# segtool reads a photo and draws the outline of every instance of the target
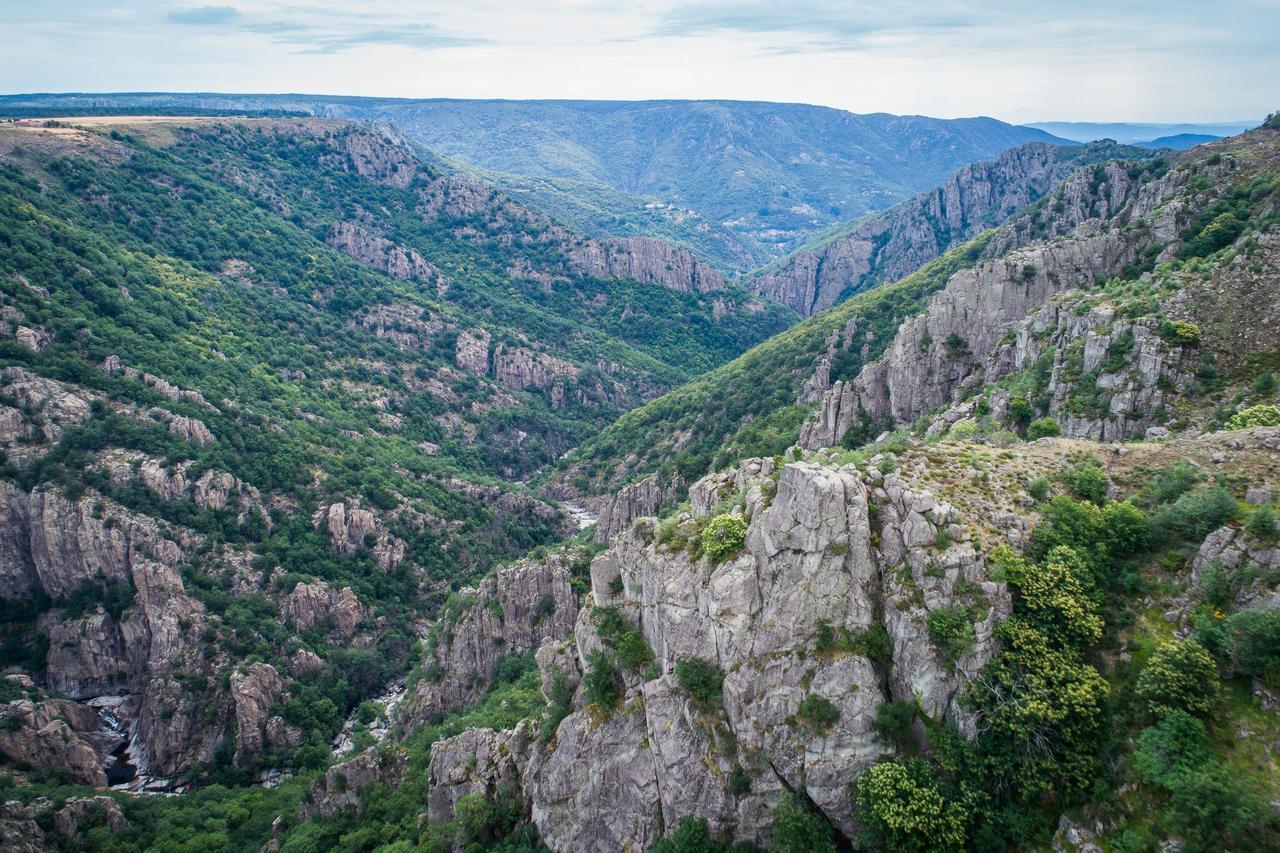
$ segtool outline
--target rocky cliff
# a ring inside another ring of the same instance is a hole
[[[546,745],[525,734],[470,732],[434,747],[431,819],[451,818],[450,806],[464,793],[520,784],[543,838],[556,850],[645,849],[684,814],[705,817],[715,832],[758,843],[768,840],[770,808],[781,793],[801,787],[847,833],[854,827],[847,786],[885,750],[872,728],[878,706],[889,699],[918,700],[926,713],[972,732],[973,718],[955,702],[959,689],[996,651],[991,628],[1009,612],[1009,592],[986,576],[985,561],[969,538],[988,523],[935,498],[923,481],[924,465],[886,476],[877,469],[795,462],[780,468],[766,458],[693,484],[690,510],[662,524],[645,518],[614,537],[612,546],[591,564],[592,591],[566,651],[549,639],[537,655],[548,685],[559,675],[575,683],[619,643],[617,623],[634,626],[653,661],[635,671],[614,663],[621,693],[615,706],[596,705],[581,692]],[[741,552],[719,562],[690,555],[685,543],[725,508],[746,527]],[[974,643],[952,660],[931,642],[926,624],[931,610],[963,606],[974,624]],[[694,698],[681,684],[677,667],[701,658],[724,679],[718,696]],[[804,716],[812,704],[830,704],[837,719],[825,725]]]
[[[1108,440],[1126,439],[1175,419],[1171,406],[1195,393],[1197,372],[1220,354],[1238,364],[1249,353],[1224,334],[1203,334],[1195,320],[1212,314],[1210,292],[1238,293],[1245,289],[1228,284],[1247,268],[1260,287],[1277,263],[1273,235],[1240,237],[1247,263],[1235,257],[1218,260],[1210,272],[1141,271],[1178,255],[1185,239],[1197,228],[1198,216],[1231,194],[1230,184],[1252,178],[1257,162],[1220,156],[1189,159],[1180,168],[1145,179],[1117,161],[1080,170],[1039,207],[996,231],[985,250],[992,258],[955,274],[920,314],[903,321],[884,355],[850,378],[830,382],[830,354],[807,386],[808,400],[822,393],[820,409],[801,429],[800,444],[810,448],[837,444],[853,429],[860,441],[948,406],[935,430],[974,416],[975,408],[994,409],[998,421],[1012,425],[1008,404],[1021,390],[1039,414],[1054,418],[1068,435]],[[1229,328],[1269,328],[1276,322],[1267,299],[1256,318],[1237,308]],[[1264,220],[1272,203],[1263,195],[1251,215]],[[1273,344],[1258,341],[1248,349],[1265,354]],[[1181,337],[1169,323],[1175,319],[1185,323]],[[831,354],[849,345],[833,339]]]
[[[949,177],[941,186],[858,223],[817,247],[795,252],[750,281],[752,288],[808,316],[826,309],[848,295],[878,284],[897,280],[985,230],[1003,223],[1049,192],[1083,164],[1122,156],[1143,157],[1146,153],[1104,142],[1070,149],[1034,141],[1008,150],[997,158],[968,165]]]

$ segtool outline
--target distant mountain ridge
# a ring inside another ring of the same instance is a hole
[[[1210,123],[1177,123],[1077,122],[1056,121],[1027,123],[1026,127],[1038,129],[1068,140],[1084,142],[1107,138],[1123,143],[1138,144],[1160,138],[1185,134],[1197,134],[1220,138],[1237,134],[1256,126],[1258,119]]]
[[[572,101],[418,100],[298,95],[174,94],[124,94],[19,95],[0,97],[0,108],[117,107],[281,110],[394,123],[415,141],[463,165],[486,172],[483,178],[521,196],[526,202],[590,234],[617,236],[653,235],[685,243],[723,269],[743,271],[765,263],[839,223],[876,212],[938,184],[958,168],[1030,141],[1061,142],[1043,130],[1011,125],[992,118],[941,119],[883,114],[857,115],[837,109],[799,104],[726,101]]]

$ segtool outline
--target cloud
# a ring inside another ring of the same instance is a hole
[[[403,25],[393,29],[373,29],[345,34],[316,32],[299,34],[297,41],[309,43],[310,47],[305,48],[302,52],[311,53],[331,54],[350,49],[368,46],[399,46],[422,50],[432,50],[446,48],[472,46],[490,43],[488,39],[455,35],[440,30],[428,24]]]
[[[227,5],[207,5],[192,8],[170,11],[166,17],[169,22],[184,25],[197,25],[202,26],[226,24],[238,18],[240,14],[236,7]]]
[[[786,34],[828,48],[841,46],[854,47],[880,35],[911,32],[963,30],[976,23],[971,13],[947,10],[947,3],[880,3],[836,2],[829,0],[802,0],[786,3],[751,0],[747,2],[717,1],[680,5],[665,12],[648,34],[656,36],[695,36],[732,32],[754,35]]]

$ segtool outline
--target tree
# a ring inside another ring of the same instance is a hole
[[[1102,637],[1103,621],[1080,579],[1084,564],[1073,550],[1062,545],[1053,549],[1041,563],[1023,561],[1019,571],[1011,574],[1010,583],[1015,585],[1020,595],[1019,604],[1025,618],[1054,643],[1082,652]],[[1004,563],[1017,558],[1004,557]]]
[[[1175,639],[1164,643],[1157,648],[1138,678],[1136,692],[1151,714],[1159,717],[1180,710],[1200,717],[1210,713],[1217,703],[1219,692],[1219,678],[1216,665],[1208,651],[1196,641]]]
[[[857,798],[859,817],[866,824],[881,848],[889,850],[914,851],[963,850],[969,816],[962,805],[945,800],[932,767],[921,759],[912,759],[882,762],[867,769],[858,779]]]
[[[1027,440],[1032,441],[1040,438],[1049,437],[1055,437],[1061,435],[1061,428],[1057,421],[1051,418],[1041,418],[1033,421],[1028,425],[1026,435]]]
[[[983,713],[984,732],[979,742],[980,754],[995,784],[1015,789],[1025,798],[1086,790],[1099,771],[1095,749],[1102,720],[1102,706],[1110,688],[1095,668],[1083,662],[1075,651],[1059,647],[1023,617],[1016,616],[997,626],[996,633],[1004,645],[1004,652],[987,664],[973,681],[964,702]]]
[[[746,521],[739,515],[720,515],[711,519],[704,528],[701,538],[703,551],[713,563],[719,563],[737,554],[744,545],[747,526]]]
[[[1233,415],[1226,423],[1225,430],[1235,430],[1258,426],[1275,426],[1280,425],[1280,407],[1273,405],[1256,405],[1247,408]]]
[[[832,828],[829,822],[802,793],[790,793],[781,796],[775,808],[771,840],[768,849],[770,853],[835,853],[836,848],[832,840]]]

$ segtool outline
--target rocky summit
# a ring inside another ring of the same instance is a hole
[[[476,851],[1276,850],[1280,823],[1280,120],[1184,150],[1067,144],[989,121],[833,116],[817,108],[735,103],[417,102],[261,96],[113,96],[87,105],[70,96],[29,96],[22,110],[76,107],[75,114],[0,120],[0,847],[16,850]],[[659,191],[688,216],[676,230],[587,216],[581,204]],[[742,208],[742,194],[804,173],[789,212]],[[880,187],[873,199],[811,172],[817,162]],[[939,154],[923,178],[918,156],[889,157],[894,138]],[[803,127],[825,130],[782,163],[777,145]],[[568,206],[563,180],[596,186]],[[852,133],[862,158],[830,149]]]

